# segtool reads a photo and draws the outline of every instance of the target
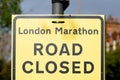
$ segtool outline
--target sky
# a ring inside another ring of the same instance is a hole
[[[120,0],[70,0],[70,4],[68,8],[66,9],[65,14],[103,14],[107,16],[111,15],[115,17],[118,17],[120,22]],[[22,0],[21,6],[23,14],[51,14],[52,12],[52,5],[51,0]],[[80,11],[77,10],[80,8]]]

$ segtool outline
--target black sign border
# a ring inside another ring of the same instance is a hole
[[[13,38],[13,42],[12,46],[14,47],[12,47],[13,53],[12,59],[13,57],[12,62],[11,68],[12,67],[14,67],[10,70],[12,70],[11,73],[12,71],[11,75],[12,73],[11,79],[16,80],[16,25],[17,19],[22,19],[20,18],[25,19],[27,18],[28,19],[34,18],[33,19],[43,18],[47,19],[48,17],[48,19],[53,18],[51,19],[56,18],[60,19],[61,17],[61,19],[66,18],[74,19],[72,18],[76,19],[80,18],[81,19],[99,19],[101,22],[101,63],[102,61],[101,66],[101,80],[104,80],[105,76],[105,55],[104,48],[105,36],[104,38],[105,34],[105,23],[102,17],[100,16],[78,16],[80,15],[76,16],[78,15],[74,16],[75,15],[71,16],[72,15],[65,16],[67,15],[63,16],[62,15],[60,16],[38,16],[40,15],[36,16],[31,16],[27,15],[29,16],[21,15],[17,15],[19,16],[15,16],[15,18],[13,20],[13,28],[12,26],[13,30],[12,33],[13,37],[11,38]]]

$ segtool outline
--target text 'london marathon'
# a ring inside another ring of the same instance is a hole
[[[53,29],[46,29],[48,28],[45,29],[40,27],[34,28],[26,28],[18,27],[18,34],[20,35],[24,35],[22,34],[27,35],[49,35],[53,34],[60,35],[98,35],[99,34],[99,30],[95,28],[93,30],[92,28],[86,29],[85,27],[71,28],[56,27]]]

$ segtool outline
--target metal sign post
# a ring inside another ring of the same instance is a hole
[[[52,14],[64,14],[64,10],[66,10],[66,9],[69,5],[69,0],[52,0]]]

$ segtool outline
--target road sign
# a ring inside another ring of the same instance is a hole
[[[12,63],[12,80],[104,80],[104,16],[100,15],[90,16],[84,16],[76,15],[70,16],[72,15],[60,16],[45,16],[37,15],[39,16],[29,15],[14,15],[12,21],[13,19],[13,25],[12,29],[13,33],[12,38],[12,53],[13,51],[12,58],[13,58]]]

